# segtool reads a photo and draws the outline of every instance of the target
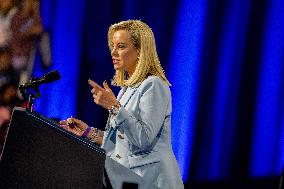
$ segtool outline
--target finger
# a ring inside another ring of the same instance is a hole
[[[68,118],[67,121],[68,126],[72,129],[74,129],[76,127],[80,127],[80,124],[76,118],[73,118],[71,115],[71,118]]]
[[[80,120],[75,118],[72,118],[73,122],[74,122],[79,125],[80,124],[84,123]]]
[[[78,119],[74,118],[73,119],[74,123],[75,121],[76,126],[80,128],[81,129],[86,129],[84,128],[88,127],[88,125],[82,121]]]
[[[98,106],[99,104],[99,103],[97,99],[95,98],[94,97],[94,101]]]
[[[93,80],[89,79],[88,82],[90,86],[91,86],[96,90],[105,90],[95,82]]]
[[[67,125],[67,121],[66,120],[62,120],[58,122],[60,123],[58,124],[63,125]]]
[[[61,128],[68,131],[69,126],[67,125],[60,125],[60,129]]]
[[[103,84],[105,90],[111,92],[112,91],[106,81],[104,81]]]
[[[97,93],[94,87],[91,91],[92,94],[96,94]]]
[[[72,117],[69,118],[68,117],[66,121],[67,123],[68,124],[74,123],[74,118]]]

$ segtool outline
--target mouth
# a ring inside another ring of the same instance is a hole
[[[117,59],[112,59],[113,64],[115,64],[119,63],[119,60]]]

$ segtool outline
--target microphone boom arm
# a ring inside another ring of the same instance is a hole
[[[35,77],[33,78],[28,82],[19,86],[19,90],[22,95],[26,100],[28,96],[28,103],[26,109],[30,110],[32,113],[32,107],[34,103],[35,98],[39,98],[40,97],[40,93],[39,86],[44,83],[49,83],[57,80],[60,79],[60,75],[57,70],[45,74],[42,78],[37,78]],[[33,89],[34,93],[30,93],[26,90],[29,89]]]

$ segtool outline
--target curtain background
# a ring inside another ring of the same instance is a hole
[[[62,80],[41,87],[41,98],[36,100],[36,110],[49,117],[63,119],[72,115],[83,120],[92,126],[104,128],[107,117],[107,111],[94,104],[87,81],[90,78],[101,84],[105,79],[110,83],[114,72],[109,51],[107,45],[107,30],[110,25],[121,20],[134,19],[140,19],[148,24],[154,30],[159,57],[166,74],[172,85],[171,89],[173,100],[172,127],[172,144],[180,167],[184,182],[191,184],[193,189],[196,183],[222,183],[229,188],[244,188],[243,185],[250,183],[252,189],[254,181],[263,182],[268,179],[267,189],[277,185],[277,179],[281,172],[284,161],[284,0],[262,0],[258,1],[250,0],[178,0],[174,1],[156,0],[106,0],[102,1],[82,0],[41,0],[41,13],[45,28],[51,35],[52,67],[47,70],[41,69],[38,57],[34,70],[34,76],[40,76],[49,71],[56,69],[60,72]],[[120,89],[112,88],[116,93]]]

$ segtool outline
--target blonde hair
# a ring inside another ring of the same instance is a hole
[[[164,81],[170,86],[171,85],[167,79],[164,72],[163,68],[161,67],[156,48],[155,42],[154,35],[150,27],[146,24],[139,20],[128,20],[126,21],[122,21],[118,23],[114,24],[109,27],[108,34],[108,44],[110,51],[112,48],[112,42],[111,42],[113,34],[117,31],[122,30],[126,31],[130,34],[132,43],[133,43],[134,47],[140,50],[138,61],[136,68],[133,74],[128,78],[126,78],[126,74],[124,70],[116,70],[115,74],[112,81],[112,85],[121,87],[128,86],[133,86],[139,84],[149,76],[153,75],[157,76]]]

